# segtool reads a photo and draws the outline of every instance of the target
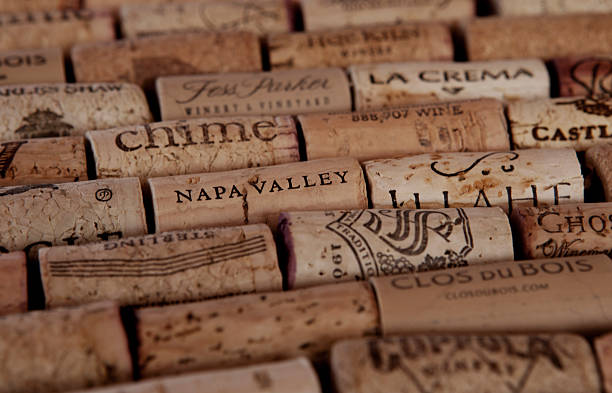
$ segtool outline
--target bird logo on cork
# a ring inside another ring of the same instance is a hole
[[[573,81],[580,85],[585,91],[585,97],[570,101],[557,103],[557,105],[574,105],[576,109],[585,113],[599,116],[608,117],[612,116],[612,108],[607,102],[612,96],[612,59],[606,58],[589,58],[580,61],[573,65],[570,71],[570,75]]]
[[[43,110],[37,109],[36,111],[23,118],[24,124],[15,131],[16,134],[23,138],[33,138],[56,137],[69,135],[74,128],[71,124],[66,123],[62,121],[63,116],[56,113],[48,109]]]

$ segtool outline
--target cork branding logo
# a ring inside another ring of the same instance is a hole
[[[409,210],[373,210],[346,212],[339,218],[328,224],[326,228],[343,239],[352,251],[360,267],[361,275],[354,278],[362,280],[378,275],[392,275],[467,266],[469,262],[465,259],[474,249],[473,238],[468,217],[463,209],[455,209],[454,213],[423,210],[419,211]],[[337,278],[341,278],[343,273],[338,266],[332,275]],[[335,265],[341,265],[339,261],[332,258]],[[376,253],[372,250],[385,250]],[[332,249],[339,247],[333,244]]]
[[[74,128],[73,126],[62,121],[63,116],[47,109],[45,110],[37,110],[24,118],[22,120],[26,123],[14,131],[22,138],[31,138],[54,137],[69,135]]]
[[[612,94],[612,60],[604,58],[589,58],[578,62],[571,67],[570,72],[570,78],[584,88],[584,98],[580,98],[573,101],[562,103],[556,105],[574,105],[577,110],[590,114],[598,116],[608,117],[612,116],[612,107],[608,103]]]
[[[46,11],[34,13],[29,12],[19,13],[12,13],[0,14],[0,27],[9,27],[15,25],[19,25],[39,23],[67,22],[72,21],[78,21],[87,22],[93,19],[95,15],[94,11],[85,9],[81,10],[77,10],[65,9],[67,10],[50,11]]]
[[[6,176],[12,162],[18,151],[23,145],[29,143],[26,141],[18,141],[16,142],[10,142],[0,143],[1,150],[0,151],[0,178],[4,179]]]
[[[542,367],[550,372],[563,372],[565,367],[563,359],[565,355],[555,347],[551,338],[543,336],[531,336],[524,338],[516,338],[504,336],[462,336],[458,337],[444,336],[416,336],[389,340],[372,340],[368,342],[369,361],[377,372],[384,374],[396,374],[404,376],[407,384],[412,385],[419,393],[432,393],[438,391],[452,391],[453,385],[459,383],[463,384],[473,380],[487,380],[498,392],[518,393],[523,392],[536,368]]]
[[[266,33],[266,25],[275,23],[280,20],[280,16],[274,7],[266,7],[266,5],[255,2],[231,1],[225,1],[221,3],[204,3],[199,6],[199,14],[203,24],[207,29],[217,31],[235,31],[242,30],[246,28],[252,28],[261,33]]]

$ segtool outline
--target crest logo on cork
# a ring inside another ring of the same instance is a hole
[[[38,109],[22,119],[25,123],[14,132],[22,138],[33,138],[56,137],[68,135],[75,128],[70,124],[62,121],[63,116],[56,113],[48,109],[42,110]]]
[[[612,96],[612,59],[608,58],[589,58],[580,61],[573,65],[570,70],[570,76],[573,81],[582,86],[585,91],[584,98],[580,98],[569,102],[558,103],[557,105],[574,105],[577,110],[590,114],[598,116],[608,117],[612,116],[612,107],[606,103]]]

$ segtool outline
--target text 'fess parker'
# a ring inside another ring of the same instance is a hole
[[[193,189],[175,190],[177,198],[176,203],[201,202],[215,200],[219,200],[239,198],[245,198],[249,192],[255,192],[259,195],[278,193],[288,191],[292,191],[317,187],[322,187],[347,183],[346,177],[349,171],[334,171],[298,176],[294,176],[283,178],[262,179],[258,177],[254,177],[245,184],[240,184],[209,186]]]

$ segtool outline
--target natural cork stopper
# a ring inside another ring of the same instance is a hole
[[[606,393],[612,393],[612,334],[608,333],[606,335],[596,338],[594,342],[599,367],[603,381],[603,391]]]
[[[457,209],[422,210],[367,210],[283,213],[280,219],[279,232],[288,257],[282,262],[285,266],[289,288],[295,288],[354,280],[366,280],[371,277],[413,273],[421,271],[457,268],[490,262],[514,260],[512,234],[508,218],[500,208],[461,208]]]
[[[261,71],[261,55],[259,42],[256,35],[245,32],[225,33],[191,32],[108,42],[78,45],[74,47],[71,54],[76,80],[80,82],[113,82],[120,81],[134,83],[147,89],[153,89],[155,79],[162,76],[199,74],[217,72]]]
[[[135,85],[119,83],[94,83],[90,84],[51,84],[0,86],[0,141],[9,141],[34,138],[84,135],[86,131],[104,129],[135,124],[140,124],[152,121],[152,117],[143,91]]]
[[[594,169],[602,184],[606,201],[612,202],[612,144],[601,144],[589,149],[586,154],[587,167]]]
[[[0,3],[0,13],[15,13],[22,12],[45,11],[51,10],[74,9],[79,9],[79,0],[30,0],[26,1],[22,0],[2,0]]]
[[[0,320],[0,350],[3,355],[0,369],[1,393],[49,392],[63,392],[126,381],[132,378],[132,367],[127,340],[122,324],[118,307],[112,303],[98,303],[79,308],[50,311],[39,311],[5,317]]]
[[[483,207],[498,206],[508,212],[519,206],[546,206],[584,202],[584,184],[580,164],[575,152],[570,149],[544,150],[531,150],[481,153],[435,153],[397,159],[371,161],[364,163],[365,171],[369,187],[370,200],[374,208],[406,208],[410,209],[456,207]]]
[[[402,392],[407,393],[437,392],[442,393],[467,393],[495,391],[501,393],[537,393],[544,392],[573,393],[577,392],[600,393],[600,385],[596,362],[588,342],[581,336],[568,334],[542,335],[407,336],[378,339],[366,339],[345,341],[333,346],[331,358],[332,375],[338,393]]]
[[[193,3],[193,0],[81,0],[82,8],[87,9],[94,9],[99,10],[99,9],[116,11],[121,7],[125,5],[133,5],[137,4],[142,5],[158,4],[177,3]],[[198,0],[199,3],[203,0]]]
[[[383,63],[390,62],[440,60],[453,60],[453,47],[450,29],[447,25],[440,23],[410,24],[351,28],[315,32],[274,34],[267,36],[271,70],[296,68],[337,67],[346,67],[356,64]]]
[[[552,64],[557,75],[559,87],[559,93],[561,97],[576,97],[580,96],[584,98],[585,108],[589,106],[602,110],[609,108],[607,103],[610,92],[609,87],[606,87],[606,80],[612,68],[612,56],[600,55],[594,56],[586,56],[570,57],[554,59]],[[603,103],[600,108],[596,108],[599,102]]]
[[[0,254],[0,276],[3,278],[0,281],[0,315],[4,315],[16,313],[23,313],[27,311],[28,307],[27,281],[26,260],[26,255],[23,251],[6,254]]]
[[[612,12],[612,2],[605,0],[584,0],[578,1],[556,0],[541,0],[537,1],[529,0],[493,0],[492,2],[495,14],[502,16],[546,15],[580,14],[581,13],[608,13]]]
[[[6,51],[0,52],[0,85],[28,84],[45,83],[65,83],[64,58],[61,49],[57,48],[50,48],[48,49],[31,49],[12,51]]]
[[[327,209],[358,209],[367,207],[366,185],[361,167],[356,160],[348,158],[340,158],[294,163],[261,168],[246,169],[223,172],[148,179],[154,205],[156,232],[178,230],[178,229],[265,223],[275,228],[278,222],[279,213],[283,211],[301,211]]]
[[[275,243],[270,229],[262,224],[251,226],[175,232],[76,246],[44,248],[38,252],[47,308],[81,304],[104,300],[115,300],[121,305],[146,305],[203,300],[209,298],[236,294],[282,290],[282,276],[278,266]]]
[[[315,159],[348,156],[363,161],[375,159],[399,157],[408,155],[435,152],[470,151],[502,151],[510,149],[506,120],[502,103],[492,99],[483,99],[468,101],[458,101],[440,104],[421,104],[399,107],[386,110],[377,110],[349,113],[300,115],[298,119],[304,136],[306,153],[309,160]]]
[[[48,184],[40,185],[0,188],[0,216],[5,217],[0,222],[0,251],[12,251],[29,250],[36,246],[79,244],[107,239],[141,235],[146,233],[146,221],[139,179],[127,178],[115,180],[102,180],[52,185]]]
[[[138,176],[144,182],[151,177],[234,170],[243,168],[275,165],[300,161],[298,136],[294,120],[290,117],[252,116],[248,117],[212,118],[162,122],[86,133],[93,151],[98,178]]]
[[[353,338],[374,334],[378,325],[378,313],[373,293],[368,283],[345,283],[296,291],[248,295],[204,302],[158,308],[137,309],[139,346],[138,357],[141,375],[146,378],[157,375],[183,373],[188,371],[235,366],[302,356],[319,359],[325,355],[335,341],[346,338]]]

